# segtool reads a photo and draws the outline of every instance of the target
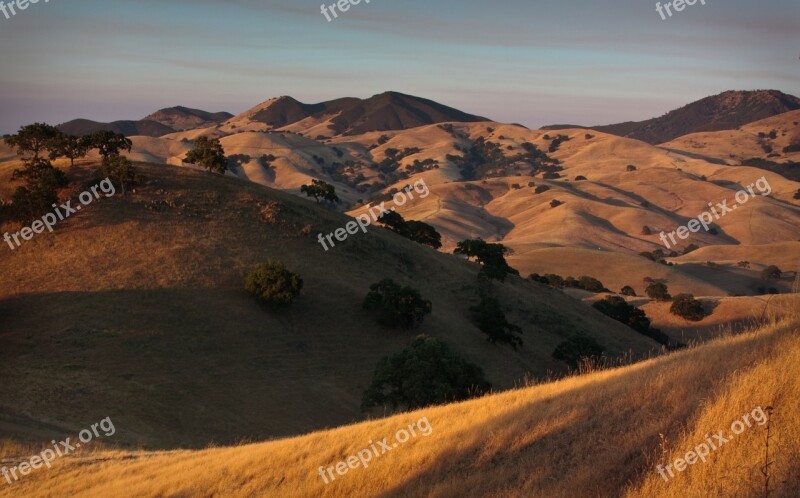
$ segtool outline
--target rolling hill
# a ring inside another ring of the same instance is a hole
[[[800,481],[800,371],[800,331],[796,321],[775,323],[752,333],[721,339],[703,346],[629,366],[532,386],[456,404],[434,407],[288,439],[193,451],[144,452],[97,448],[57,460],[52,470],[35,472],[10,488],[0,486],[0,497],[18,493],[32,497],[49,497],[51,490],[88,497],[230,496],[317,497],[364,496],[479,496],[483,497],[580,496],[671,498],[675,496],[760,496],[763,491],[766,430],[769,419],[770,497],[794,498]],[[721,434],[702,462],[695,457],[682,473],[674,470],[673,463],[709,439],[709,434]],[[358,458],[326,484],[319,473],[362,452],[364,464]],[[668,467],[674,476],[665,483],[657,466]],[[7,454],[6,461],[13,465],[27,454]],[[115,423],[119,434],[127,430],[121,420]],[[420,429],[409,437],[411,423]],[[384,441],[385,448],[376,447],[374,441]]]
[[[566,368],[550,356],[561,340],[580,332],[596,338],[611,355],[643,355],[658,349],[658,344],[560,292],[516,278],[492,286],[510,321],[522,327],[524,346],[519,352],[487,342],[470,318],[469,307],[478,302],[477,265],[406,240],[382,228],[374,228],[325,253],[316,237],[346,225],[348,217],[298,197],[235,178],[160,165],[139,165],[148,182],[128,195],[105,198],[59,224],[54,234],[41,234],[13,252],[5,249],[0,260],[0,374],[5,386],[0,396],[0,414],[5,433],[21,441],[36,440],[43,431],[53,433],[108,415],[128,429],[118,440],[151,448],[201,447],[213,442],[229,444],[245,438],[262,439],[296,434],[361,420],[360,399],[378,361],[408,344],[415,335],[423,333],[443,339],[465,357],[480,365],[497,390],[513,386],[527,375],[540,376]],[[384,330],[360,307],[370,285],[387,277],[415,288],[433,302],[433,312],[418,331]],[[305,280],[303,295],[291,308],[279,313],[263,309],[244,290],[245,273],[268,258],[278,258]],[[70,170],[74,187],[63,197],[75,199],[93,164]],[[0,165],[0,198],[10,193],[11,164]],[[13,223],[2,226],[3,231],[20,229]]]
[[[178,106],[159,110],[140,120],[125,120],[108,123],[97,122],[86,119],[76,119],[56,126],[65,133],[81,136],[104,130],[112,131],[128,136],[139,136],[158,137],[180,131],[209,127],[217,125],[233,117],[230,113],[224,112],[213,113],[181,106]]]

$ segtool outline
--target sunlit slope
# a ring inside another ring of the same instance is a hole
[[[715,452],[666,483],[655,468],[679,458],[719,430],[730,436],[731,423],[758,408],[775,407],[771,428],[770,453],[773,497],[795,497],[800,481],[800,401],[800,349],[797,326],[785,322],[754,333],[713,342],[697,348],[624,368],[596,373],[452,405],[442,406],[291,439],[236,447],[161,453],[106,453],[60,460],[52,470],[39,470],[16,485],[14,492],[34,497],[60,493],[84,497],[125,496],[270,496],[303,497],[430,496],[447,497],[616,496],[641,497],[762,496],[765,426],[755,423]],[[391,443],[397,430],[425,418],[431,424],[428,437],[420,435],[356,468],[326,485],[317,470],[333,465],[385,438]],[[10,495],[8,488],[0,487],[0,494]]]

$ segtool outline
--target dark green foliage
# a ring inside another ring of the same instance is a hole
[[[42,216],[43,214],[52,210],[52,204],[57,203],[58,198],[54,190],[36,188],[18,187],[12,197],[12,204],[10,208],[10,218],[25,222]]]
[[[267,262],[260,264],[246,277],[245,289],[265,304],[276,307],[291,304],[299,295],[303,286],[303,281],[300,276],[287,270],[283,263],[273,260],[267,260]]]
[[[502,145],[487,140],[483,137],[478,137],[475,141],[471,141],[468,147],[464,148],[464,156],[447,155],[447,160],[453,162],[460,168],[462,176],[465,180],[473,180],[491,177],[509,176],[513,172],[522,168],[529,169],[531,175],[541,172],[550,171],[557,171],[563,169],[559,164],[559,160],[551,158],[537,148],[534,144],[527,142],[520,144],[524,152],[510,156],[505,156]]]
[[[761,273],[761,277],[766,280],[777,280],[781,278],[782,272],[780,268],[774,265],[770,265],[764,269]]]
[[[90,139],[87,137],[79,137],[63,133],[59,133],[56,137],[51,140],[49,148],[50,150],[50,159],[54,160],[59,157],[63,157],[70,160],[70,167],[74,167],[74,160],[80,158],[85,157],[92,146]]]
[[[54,191],[57,189],[66,187],[68,183],[66,176],[60,169],[54,167],[49,160],[42,158],[33,158],[24,162],[24,168],[15,170],[12,175],[12,179],[22,179],[26,182],[26,186],[32,190],[49,190]]]
[[[631,296],[635,297],[636,295],[635,291],[631,286],[627,286],[627,285],[622,288],[620,293],[623,295],[627,296]]]
[[[60,169],[53,167],[49,160],[39,157],[33,157],[24,161],[24,168],[13,171],[12,178],[24,180],[25,186],[18,187],[12,197],[12,204],[7,211],[10,218],[20,221],[25,221],[42,216],[46,212],[51,211],[53,203],[58,201],[57,190],[65,187],[69,184],[66,176]]]
[[[552,199],[550,203],[550,207],[553,208],[557,207],[565,203],[561,201],[556,199]]]
[[[675,296],[669,311],[674,314],[682,317],[687,320],[694,321],[701,321],[705,316],[705,312],[700,301],[696,300],[692,294],[686,294],[682,293]]]
[[[484,266],[484,275],[490,278],[504,281],[506,274],[520,275],[518,271],[510,267],[505,260],[505,256],[512,253],[511,249],[504,246],[498,243],[488,243],[479,238],[462,241],[457,244],[454,254],[460,254],[464,255],[469,259],[473,257]]]
[[[441,239],[441,234],[438,233],[433,226],[423,222],[414,220],[411,220],[406,223],[406,230],[408,234],[408,238],[418,243],[432,247],[434,249],[438,249],[442,246]]]
[[[335,192],[335,187],[321,180],[313,179],[311,185],[302,185],[300,191],[309,197],[313,197],[318,203],[322,200],[331,203],[337,203],[341,202]]]
[[[378,222],[400,235],[418,243],[438,249],[442,246],[441,241],[441,235],[436,231],[434,227],[424,222],[412,220],[406,221],[400,214],[395,211],[386,211],[378,218]]]
[[[529,276],[529,279],[538,282],[543,283],[555,288],[576,288],[596,293],[603,292],[611,292],[600,281],[593,277],[589,276],[582,276],[577,279],[569,275],[566,279],[558,275],[552,274],[545,274],[544,276],[534,273]]]
[[[539,194],[547,191],[550,190],[550,187],[546,185],[540,185],[535,188],[534,193]]]
[[[666,285],[660,282],[654,282],[648,286],[645,290],[646,295],[652,299],[659,301],[670,301],[671,297],[669,293]]]
[[[650,329],[651,322],[643,311],[627,303],[622,297],[616,296],[609,296],[601,300],[595,302],[592,306],[599,311],[615,320],[625,324],[637,331],[644,334]]]
[[[100,167],[97,172],[98,177],[103,178],[108,178],[116,185],[120,186],[122,195],[126,194],[126,189],[142,181],[141,176],[131,162],[126,158],[117,154],[113,154],[103,159]]]
[[[411,409],[463,400],[479,395],[491,389],[491,384],[486,380],[482,368],[463,359],[443,341],[422,335],[418,337],[404,350],[389,357],[385,357],[378,363],[371,383],[363,395],[361,409],[365,411],[373,407],[389,405],[394,408]]]
[[[602,356],[605,348],[592,338],[583,334],[579,334],[569,338],[558,345],[552,354],[553,358],[567,363],[570,367],[575,368],[584,360],[595,361],[599,360]]]
[[[89,136],[89,142],[92,148],[97,149],[103,159],[108,159],[112,156],[118,156],[122,151],[126,151],[130,152],[132,147],[132,142],[123,135],[110,131],[105,130],[98,131]]]
[[[424,319],[425,315],[430,314],[432,310],[432,302],[423,299],[418,291],[410,287],[402,287],[391,279],[387,278],[370,286],[370,290],[363,303],[363,308],[376,314],[378,322],[384,326],[404,328],[408,330],[418,328]]]
[[[35,123],[30,125],[22,126],[16,134],[5,138],[6,145],[17,149],[18,155],[26,157],[29,159],[39,159],[40,155],[43,151],[52,147],[52,142],[60,133],[56,128],[45,123]]]
[[[558,136],[553,139],[549,147],[548,152],[552,153],[557,151],[562,143],[571,139],[568,136],[559,134]]]
[[[183,161],[185,163],[200,165],[208,171],[223,174],[228,170],[228,161],[226,158],[224,150],[218,138],[209,138],[201,135],[194,142],[193,147],[187,154]]]
[[[378,223],[382,224],[391,230],[399,234],[403,235],[406,227],[406,221],[397,211],[384,211],[378,219]]]
[[[578,280],[578,288],[591,292],[597,293],[604,292],[610,292],[610,290],[604,287],[604,286],[600,281],[593,277],[589,276],[581,276]]]
[[[518,350],[523,344],[522,340],[517,335],[522,333],[522,329],[518,326],[508,322],[504,313],[496,298],[483,296],[478,305],[471,307],[470,310],[473,319],[480,330],[488,336],[487,340],[493,344],[499,343],[510,345],[514,350]]]

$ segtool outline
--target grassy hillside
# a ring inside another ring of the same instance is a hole
[[[770,422],[771,497],[795,497],[800,481],[800,371],[800,330],[795,321],[776,323],[753,333],[727,338],[628,367],[594,373],[450,405],[435,407],[286,440],[198,451],[146,452],[97,451],[59,460],[51,471],[39,470],[15,485],[13,492],[32,497],[49,496],[53,492],[90,497],[224,496],[327,497],[372,496],[593,497],[762,496],[766,417],[750,416],[751,427],[731,438],[732,423],[769,406],[775,407]],[[666,483],[656,468],[675,461],[719,431],[731,440]],[[353,468],[326,485],[317,472],[365,449],[385,437],[389,451]],[[394,447],[397,431],[414,423],[427,430]],[[10,496],[9,487],[0,487],[0,496]]]
[[[464,357],[482,366],[496,388],[511,387],[522,378],[565,369],[551,354],[560,341],[580,331],[594,337],[612,354],[645,354],[658,344],[560,293],[516,278],[493,285],[510,321],[523,328],[524,347],[516,353],[507,347],[490,345],[472,322],[467,309],[477,303],[477,266],[451,255],[441,254],[376,227],[325,253],[316,236],[343,227],[349,218],[309,201],[239,179],[166,166],[139,165],[149,181],[131,194],[100,200],[59,224],[55,233],[38,235],[15,251],[0,249],[0,370],[5,387],[0,394],[0,432],[17,441],[39,441],[43,430],[52,437],[109,415],[124,428],[117,440],[151,447],[168,448],[284,436],[361,420],[360,398],[380,358],[403,349],[418,332],[444,339]],[[383,330],[360,307],[370,285],[386,277],[416,288],[433,303],[433,312],[417,332]],[[267,312],[244,292],[244,274],[268,258],[280,259],[306,281],[302,296],[288,311]],[[70,172],[74,187],[63,195],[74,200],[89,172],[84,166]],[[0,198],[10,197],[12,164],[0,165]],[[19,229],[8,223],[1,231]]]

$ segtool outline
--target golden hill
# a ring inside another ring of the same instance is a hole
[[[762,496],[767,419],[770,427],[770,497],[795,497],[800,484],[800,346],[797,319],[764,327],[756,332],[721,339],[702,346],[630,366],[570,378],[451,405],[432,407],[381,419],[284,440],[205,450],[157,452],[97,450],[58,460],[51,470],[39,469],[11,487],[0,486],[0,496],[47,497],[55,493],[86,497],[230,496],[309,497],[401,496],[560,497],[649,497]],[[358,457],[326,484],[319,473],[364,450],[365,469]],[[714,444],[702,461],[686,455],[709,440]],[[680,458],[690,459],[691,465],[673,463]],[[407,429],[412,423],[417,429],[412,437]],[[12,455],[5,461],[13,462],[22,456]],[[126,430],[120,420],[117,431]],[[767,407],[775,409],[768,418]]]
[[[13,438],[28,441],[43,423],[55,438],[61,428],[79,426],[83,420],[110,416],[128,428],[123,438],[132,443],[161,448],[284,436],[361,420],[360,399],[379,359],[404,348],[417,333],[425,333],[445,340],[463,356],[483,367],[496,389],[509,388],[526,376],[564,370],[564,364],[550,357],[558,343],[580,331],[596,338],[612,354],[644,355],[659,345],[559,292],[514,277],[494,286],[510,321],[523,328],[525,345],[519,352],[489,344],[470,318],[468,308],[478,302],[476,265],[411,242],[379,227],[356,235],[326,253],[316,237],[344,226],[349,218],[304,199],[235,178],[164,165],[139,165],[150,180],[132,194],[101,200],[59,224],[54,234],[42,233],[13,252],[5,247],[0,254],[0,374],[5,386],[0,396],[0,418]],[[388,277],[417,289],[433,303],[433,312],[416,332],[384,330],[360,307],[371,284]],[[303,295],[290,309],[280,313],[267,312],[244,291],[244,275],[267,258],[278,258],[305,280]],[[76,198],[92,164],[69,172],[75,182],[64,198]],[[0,198],[10,196],[12,164],[0,165]],[[20,229],[8,223],[1,231]]]
[[[529,268],[541,268],[555,257],[537,261],[538,251],[565,248],[565,261],[573,249],[609,251],[632,256],[644,251],[666,250],[658,234],[673,231],[709,208],[707,203],[734,202],[734,193],[763,177],[769,185],[768,197],[760,190],[736,211],[715,221],[716,235],[701,230],[672,249],[680,251],[691,243],[708,247],[737,247],[742,259],[766,266],[757,256],[764,252],[752,247],[800,240],[800,207],[793,197],[800,184],[773,172],[749,166],[725,165],[679,144],[654,145],[584,129],[544,131],[490,122],[446,124],[452,131],[438,125],[317,140],[294,133],[265,132],[258,124],[246,125],[247,112],[239,117],[236,129],[216,129],[228,154],[237,158],[234,174],[261,184],[297,193],[301,185],[319,177],[333,184],[353,216],[365,210],[357,204],[375,196],[368,190],[332,180],[319,164],[347,163],[361,164],[385,160],[387,150],[420,149],[402,159],[402,167],[428,159],[438,161],[439,168],[419,173],[386,187],[400,189],[408,183],[423,178],[434,194],[398,209],[407,218],[429,222],[442,233],[446,251],[452,249],[457,241],[472,237],[502,242],[516,251],[515,261],[525,275]],[[465,182],[449,155],[460,155],[478,137],[497,143],[510,154],[520,152],[527,141],[546,151],[556,134],[570,137],[551,156],[559,160],[564,168],[559,179],[549,180],[524,175]],[[687,278],[677,275],[673,285],[683,291],[707,295],[711,286],[722,294],[754,294],[760,286],[758,272],[731,273],[720,282],[694,278],[697,272],[687,268]],[[196,136],[197,130],[158,138],[134,138],[134,158],[178,165],[188,145],[180,140]],[[775,148],[790,140],[797,110],[742,127],[740,131],[714,133],[746,133],[758,140],[757,131],[778,129]],[[627,264],[627,285],[649,276],[646,263]],[[376,169],[362,168],[363,186],[380,182]],[[721,138],[721,148],[736,151],[739,142]],[[268,168],[260,164],[259,158],[267,153],[277,157]],[[606,265],[593,273],[603,273],[617,288],[613,274]],[[556,264],[547,272],[571,274],[564,264]],[[547,192],[535,194],[530,184],[550,186]],[[271,101],[252,110],[257,113],[269,107]],[[552,209],[552,200],[565,203]]]

